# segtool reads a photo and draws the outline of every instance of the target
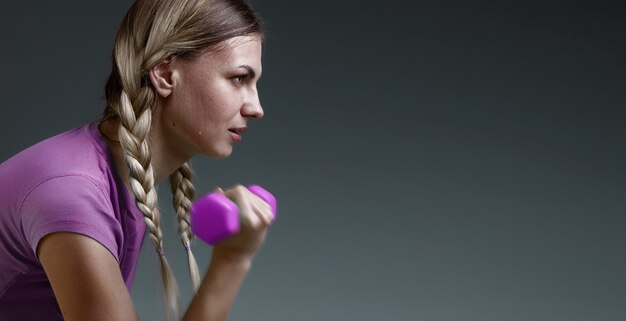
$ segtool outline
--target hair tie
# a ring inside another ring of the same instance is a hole
[[[164,250],[161,248],[159,248],[156,250],[159,256],[164,256],[165,254]]]
[[[191,251],[190,245],[186,244],[183,244],[184,248],[188,251]]]

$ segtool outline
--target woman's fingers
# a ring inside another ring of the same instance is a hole
[[[255,229],[269,226],[273,220],[273,215],[271,206],[255,194],[251,192],[244,185],[236,185],[225,192],[219,187],[214,191],[220,192],[235,202],[239,208],[240,214],[243,220],[243,224]]]
[[[248,188],[241,185],[237,185],[224,191],[218,188],[214,191],[221,193],[236,204],[239,210],[240,220],[240,229],[239,233],[215,245],[214,250],[231,255],[249,257],[254,256],[254,254],[263,242],[268,226],[271,224],[273,216],[271,206],[249,190]]]
[[[263,200],[257,196],[253,194],[253,201],[255,208],[254,212],[265,225],[265,226],[269,226],[272,223],[273,219],[272,207]]]

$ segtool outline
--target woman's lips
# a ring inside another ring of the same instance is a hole
[[[238,142],[242,140],[242,136],[241,135],[246,129],[245,127],[241,127],[239,128],[233,128],[229,129],[230,134],[234,141]]]
[[[234,132],[240,135],[246,130],[246,127],[239,127],[237,128],[232,128],[228,130]]]

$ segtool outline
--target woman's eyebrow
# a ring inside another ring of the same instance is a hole
[[[239,68],[243,68],[247,70],[251,78],[255,78],[256,74],[255,70],[250,66],[248,65],[241,65],[237,67]]]

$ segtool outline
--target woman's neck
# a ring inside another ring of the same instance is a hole
[[[178,158],[172,157],[161,144],[162,140],[159,138],[158,129],[149,131],[148,142],[153,170],[155,175],[155,185],[157,184],[177,170],[182,165],[189,159]],[[123,180],[125,185],[130,189],[128,180],[129,170],[125,163],[121,146],[118,135],[119,121],[102,121],[99,125],[99,129],[105,140],[113,158],[114,165],[117,172]]]

